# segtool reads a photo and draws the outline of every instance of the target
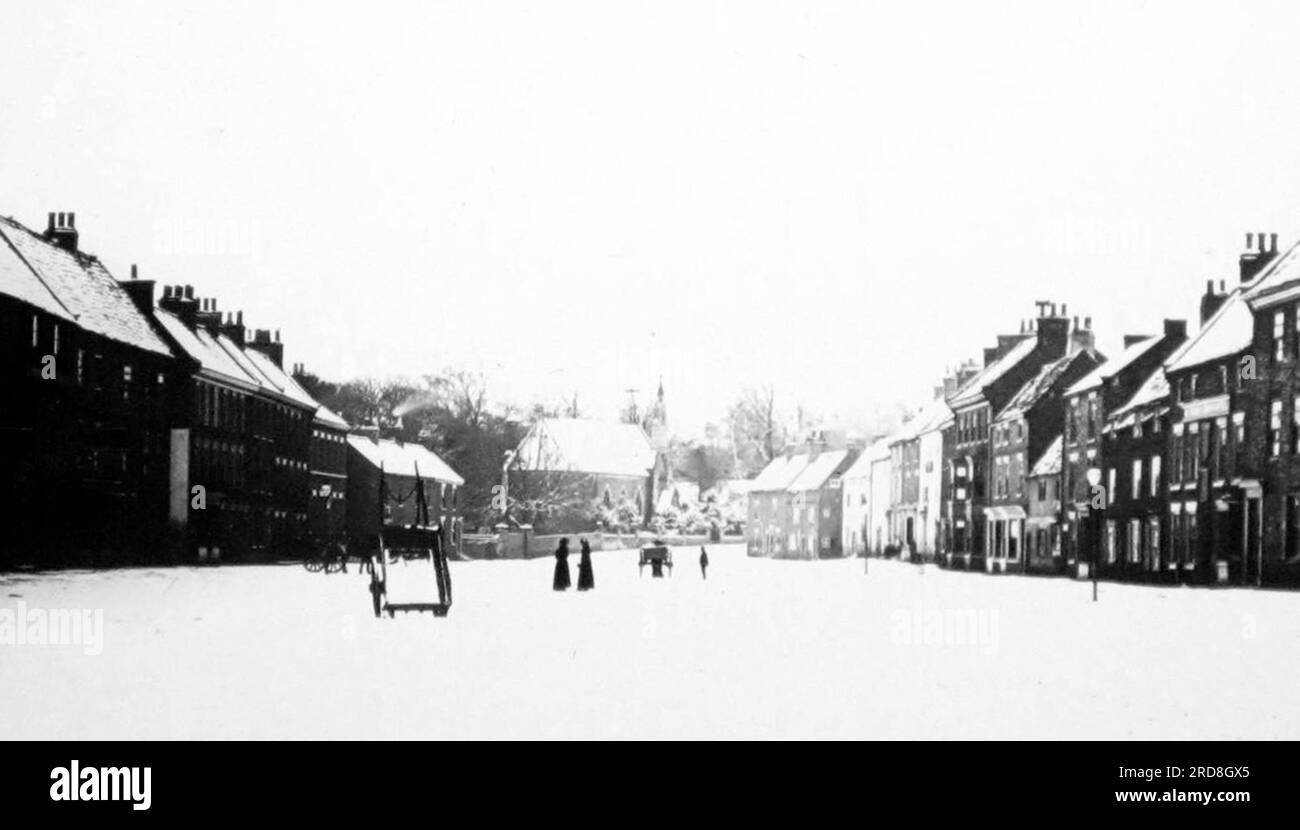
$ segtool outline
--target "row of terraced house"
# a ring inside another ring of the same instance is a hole
[[[304,545],[373,535],[380,521],[414,518],[390,515],[412,507],[378,504],[378,475],[382,467],[391,492],[409,492],[417,464],[428,482],[430,512],[453,522],[461,477],[425,448],[381,439],[372,431],[352,427],[305,391],[301,365],[286,370],[279,332],[246,330],[242,312],[221,312],[214,298],[197,297],[191,285],[161,285],[139,277],[134,265],[129,280],[117,280],[97,258],[81,250],[75,213],[50,213],[44,233],[0,216],[0,368],[7,393],[0,397],[0,497],[20,522],[12,523],[0,545],[0,564],[46,565],[79,562],[251,560],[282,556]]]
[[[813,443],[790,448],[763,471],[752,487],[748,544],[750,555],[802,557],[893,555],[986,572],[1056,573],[1144,581],[1252,584],[1286,584],[1300,580],[1300,242],[1279,253],[1276,234],[1251,233],[1232,279],[1207,281],[1194,331],[1181,319],[1166,319],[1152,332],[1124,336],[1120,353],[1109,358],[1098,351],[1091,319],[1070,315],[1066,305],[1043,301],[1015,333],[1002,335],[976,359],[949,370],[926,403],[899,431],[816,464],[826,451]]]

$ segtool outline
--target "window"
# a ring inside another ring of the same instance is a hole
[[[1285,359],[1284,335],[1285,327],[1285,316],[1283,310],[1279,310],[1274,313],[1273,320],[1273,356],[1275,361],[1281,361]]]
[[[1192,374],[1189,379],[1189,397],[1194,399],[1197,395],[1198,381],[1198,377],[1196,374]]]
[[[1160,454],[1152,454],[1150,462],[1150,485],[1149,494],[1154,497],[1158,495],[1158,491],[1162,460]]]
[[[1133,460],[1132,465],[1131,498],[1135,500],[1141,498],[1142,488],[1142,473],[1143,463],[1141,458]]]
[[[1040,502],[1046,501],[1048,497],[1047,492],[1047,479],[1040,479],[1038,482],[1038,493],[1037,497]]]
[[[76,382],[79,386],[84,384],[84,349],[78,349],[76,355],[75,370]]]
[[[53,330],[52,353],[57,356],[59,352],[60,340],[60,332],[58,324],[53,324]]]
[[[123,400],[129,400],[130,396],[130,391],[132,379],[132,366],[124,363],[122,371],[122,396]]]
[[[39,346],[39,319],[38,315],[33,314],[32,319],[32,331],[31,344],[34,349]]]
[[[1117,469],[1113,467],[1108,469],[1106,501],[1107,505],[1113,505],[1115,500],[1115,496],[1117,480]]]
[[[1272,456],[1279,456],[1281,451],[1282,402],[1279,400],[1273,400],[1270,405],[1270,418],[1269,437],[1270,451]]]

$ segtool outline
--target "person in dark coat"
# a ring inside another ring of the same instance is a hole
[[[591,550],[589,544],[584,537],[581,541],[581,549],[578,578],[577,589],[581,591],[589,590],[594,588],[594,572],[591,557]]]
[[[709,560],[706,548],[702,546],[699,562],[703,579],[707,579],[707,569],[709,562]]]
[[[569,554],[567,537],[560,539],[555,555],[556,561],[553,584],[553,589],[557,591],[563,591],[571,587],[571,581],[570,572],[567,560]]]

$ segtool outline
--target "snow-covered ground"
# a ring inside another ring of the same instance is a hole
[[[551,592],[552,560],[452,563],[456,605],[444,620],[425,614],[373,619],[363,576],[311,574],[292,566],[150,569],[0,576],[0,609],[103,609],[102,654],[74,645],[0,645],[0,737],[144,737],[619,738],[689,737],[1038,738],[1300,737],[1300,594],[1239,589],[1157,588],[1101,584],[1101,601],[1093,605],[1087,582],[953,573],[875,560],[866,576],[859,561],[787,562],[747,559],[741,546],[712,547],[709,580],[701,581],[694,550],[680,550],[672,579],[638,578],[635,551],[596,553],[596,592]]]

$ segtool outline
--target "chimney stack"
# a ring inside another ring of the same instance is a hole
[[[48,225],[44,235],[45,239],[58,247],[73,253],[77,252],[79,236],[75,226],[75,213],[60,213],[48,213]]]
[[[1260,232],[1256,235],[1247,233],[1246,249],[1239,258],[1240,279],[1242,283],[1250,282],[1277,256],[1276,245],[1276,234],[1272,235],[1274,240],[1271,250],[1267,248],[1266,234]],[[1256,245],[1252,251],[1252,240]]]
[[[117,281],[140,312],[147,317],[153,317],[155,302],[155,283],[151,280],[139,280],[137,266],[132,263],[130,281]]]
[[[276,338],[272,341],[272,331],[259,329],[254,331],[253,340],[245,346],[260,352],[272,360],[279,368],[283,369],[283,345],[279,340],[279,331],[275,332]]]

